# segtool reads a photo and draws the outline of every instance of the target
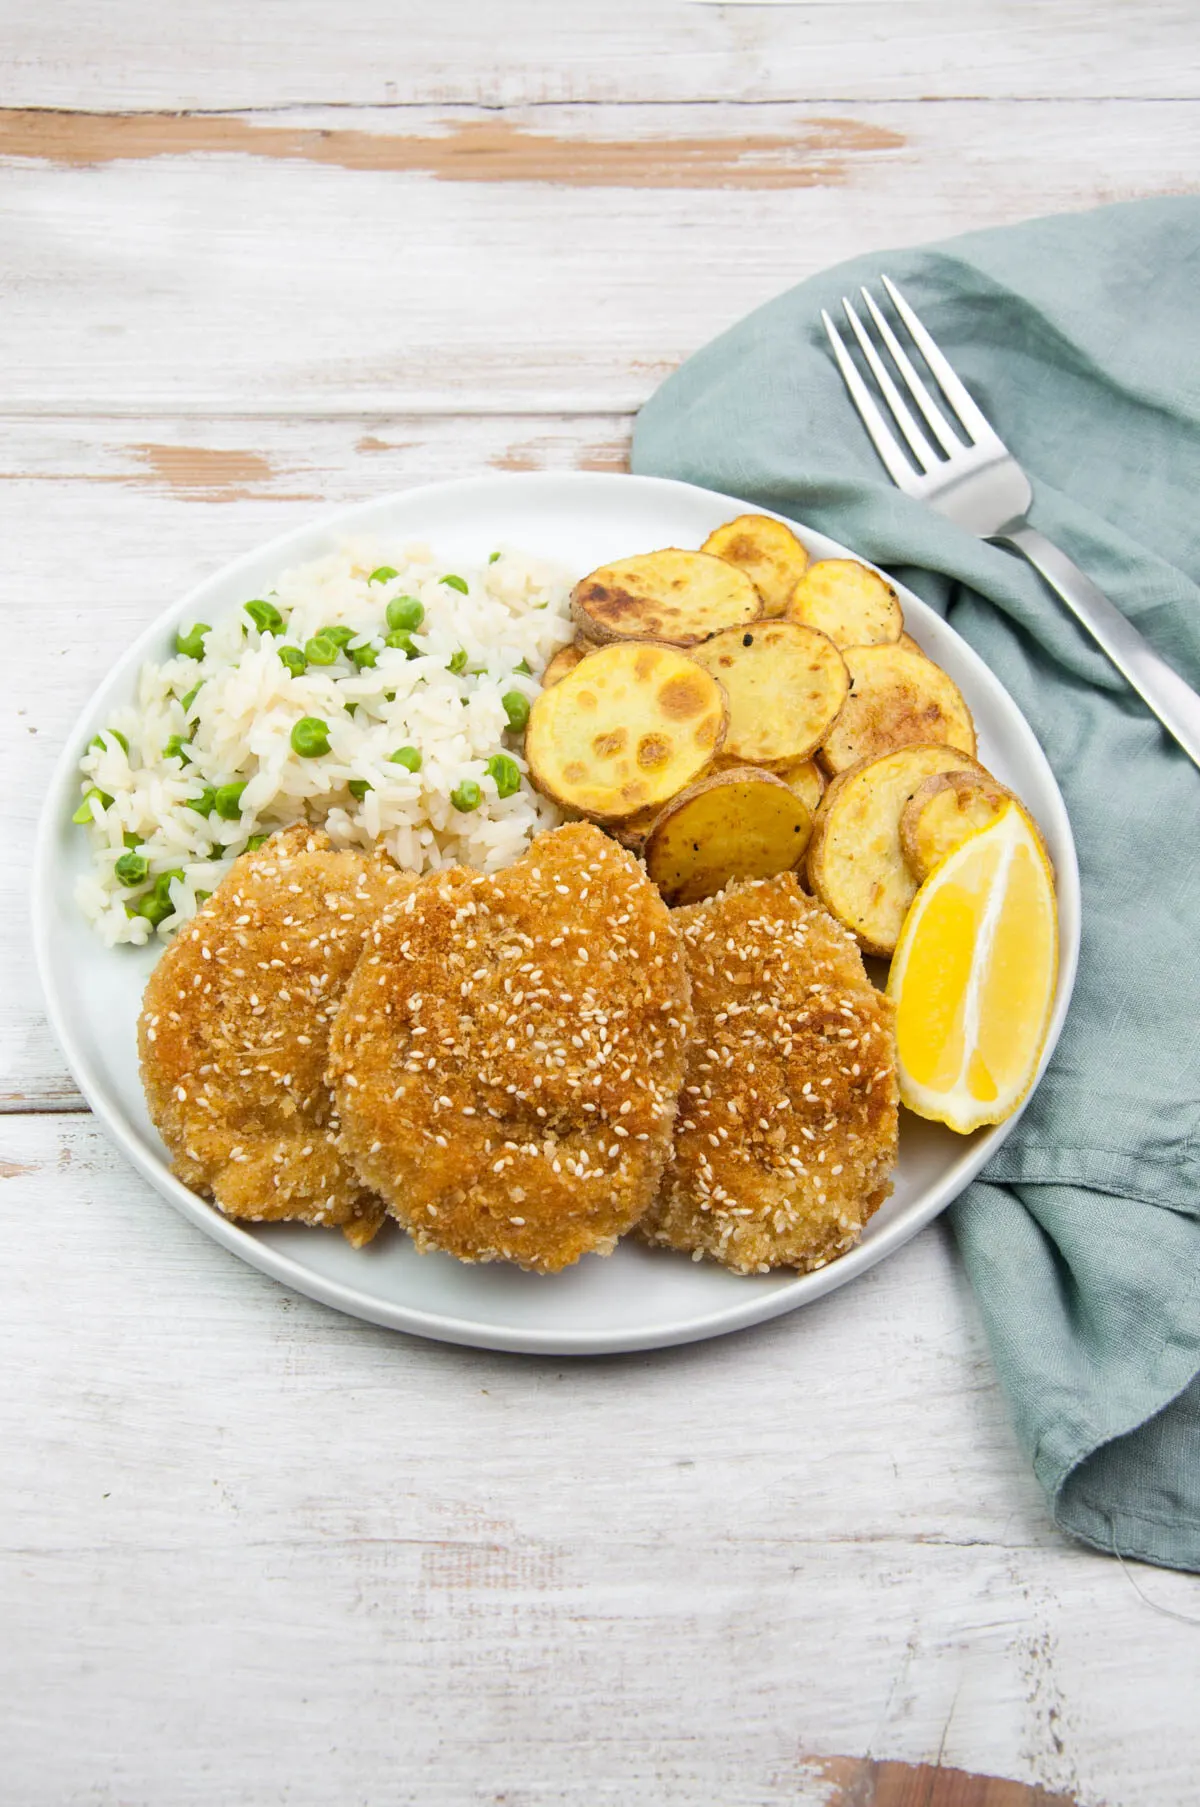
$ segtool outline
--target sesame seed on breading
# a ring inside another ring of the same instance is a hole
[[[151,1115],[174,1157],[175,1172],[195,1191],[212,1199],[225,1215],[250,1221],[293,1220],[339,1227],[356,1246],[369,1239],[383,1220],[382,1208],[339,1154],[331,1137],[336,1118],[324,1075],[330,1015],[379,909],[413,882],[389,865],[334,851],[327,837],[301,828],[275,835],[260,855],[242,856],[187,932],[167,947],[148,985],[140,1027],[142,1070]],[[302,929],[299,952],[280,936],[281,926]]]
[[[891,1005],[870,984],[854,943],[790,876],[733,885],[704,903],[674,911],[688,948],[696,1026],[685,1082],[687,1109],[676,1125],[675,1147],[659,1199],[638,1230],[647,1240],[722,1261],[740,1272],[762,1272],[779,1265],[813,1270],[852,1246],[866,1220],[887,1194],[896,1151],[897,1112]],[[844,1063],[845,1037],[856,1030],[886,1051],[885,1063],[867,1080]],[[815,1184],[799,1153],[809,1147],[822,1180]]]
[[[666,1156],[690,1021],[688,980],[681,941],[666,907],[634,859],[584,823],[541,836],[537,853],[496,874],[456,872],[451,885],[422,884],[405,906],[405,939],[385,920],[376,935],[385,989],[356,975],[335,1024],[331,1073],[343,1117],[345,1146],[422,1248],[441,1247],[469,1261],[502,1258],[550,1272],[591,1249],[604,1252],[645,1212]],[[453,1069],[436,1089],[408,1066],[415,1040],[411,996],[418,995],[433,1038],[452,1047]],[[452,1101],[457,1131],[436,1155],[423,1134]],[[449,974],[469,939],[473,943],[468,989]],[[505,1207],[519,1188],[524,1196],[520,1223]],[[483,1124],[494,1124],[496,1154],[488,1161]],[[439,1209],[436,1233],[429,1229],[425,1204],[433,1198]],[[602,1182],[583,1199],[579,1186],[590,1179]],[[461,932],[469,910],[474,912],[470,937]],[[387,1012],[408,995],[411,1009]],[[504,1223],[504,1250],[496,1247],[499,1223]],[[625,931],[614,940],[614,917]]]

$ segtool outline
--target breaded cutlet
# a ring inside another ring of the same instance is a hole
[[[589,1252],[608,1253],[649,1207],[667,1158],[691,1019],[683,943],[670,914],[635,859],[590,824],[572,824],[541,836],[521,859],[495,875],[455,869],[428,877],[377,923],[334,1023],[330,1069],[347,1151],[365,1182],[381,1195],[421,1251],[443,1250],[466,1262],[505,1260],[539,1272],[555,1272]]]
[[[696,1020],[671,1157],[657,1202],[638,1232],[655,1244],[713,1258],[738,1272],[820,1268],[855,1244],[865,1223],[888,1195],[897,1152],[898,1115],[892,1004],[869,981],[854,939],[788,875],[732,885],[711,899],[673,912],[686,944]]]
[[[385,905],[416,882],[385,862],[334,850],[327,836],[302,825],[274,835],[261,849],[240,857],[204,907],[164,951],[146,989],[138,1028],[142,1076],[152,1120],[170,1151],[176,1176],[230,1217],[258,1222],[293,1221],[339,1228],[354,1247],[368,1242],[384,1221],[384,1209],[338,1151],[338,1120],[324,1075],[330,1026],[344,984],[359,958],[366,933]]]

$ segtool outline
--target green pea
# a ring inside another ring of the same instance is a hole
[[[234,782],[219,787],[215,793],[215,812],[222,820],[237,821],[242,813],[241,798],[246,786],[245,782]]]
[[[368,579],[368,583],[383,583],[393,580],[398,576],[398,572],[390,566],[384,565],[373,570]]]
[[[250,852],[256,851],[264,845],[266,841],[270,838],[269,833],[264,832],[249,836],[246,842],[245,851]]]
[[[521,732],[528,722],[530,711],[530,704],[524,693],[514,690],[504,694],[501,700],[510,728],[514,732]]]
[[[361,779],[350,779],[347,786],[350,793],[355,800],[361,802],[367,793],[375,788],[368,781]]]
[[[203,659],[204,654],[204,641],[211,628],[209,624],[197,623],[185,634],[177,632],[175,644],[175,654],[197,660]]]
[[[187,800],[187,806],[199,813],[207,816],[211,815],[216,807],[217,797],[216,789],[211,786],[205,786],[199,798]]]
[[[209,900],[212,894],[210,891],[202,890],[197,890],[194,894],[197,906],[199,907]]]
[[[91,804],[94,799],[102,809],[107,809],[113,803],[113,797],[94,786],[85,793],[81,802],[72,817],[73,823],[84,825],[91,822],[93,818]]]
[[[468,661],[468,655],[465,649],[460,648],[452,656],[448,663],[447,669],[454,675],[461,675],[466,669]]]
[[[183,880],[183,873],[179,870],[173,870],[158,875],[149,891],[130,910],[131,914],[143,916],[156,927],[174,912],[175,907],[170,898],[169,887],[172,880]]]
[[[88,750],[97,748],[103,751],[107,750],[104,734],[117,743],[127,756],[129,752],[129,746],[127,738],[118,731],[108,729],[92,738]]]
[[[468,593],[468,584],[462,577],[454,574],[441,576],[439,581],[444,585],[451,588],[464,595]]]
[[[318,636],[333,640],[339,649],[344,649],[356,634],[356,630],[344,625],[334,625],[330,626],[324,626],[318,630]]]
[[[386,616],[388,627],[394,629],[417,630],[422,624],[425,617],[425,608],[418,598],[407,595],[403,595],[392,599],[387,605]]]
[[[489,555],[488,562],[490,566],[495,563],[502,557],[501,552],[498,550],[493,552]]]
[[[423,762],[423,757],[420,751],[412,746],[403,746],[389,756],[389,762],[399,764],[414,774],[421,769]]]
[[[244,605],[244,611],[256,628],[261,632],[280,633],[284,626],[283,616],[277,608],[269,602],[261,599],[254,599]]]
[[[321,757],[330,751],[328,724],[320,718],[307,716],[300,719],[291,730],[290,743],[297,755],[307,758]]]
[[[387,634],[385,641],[385,646],[404,651],[407,658],[412,659],[419,656],[419,652],[415,645],[410,632],[406,630],[395,630]]]
[[[177,734],[170,737],[163,750],[162,758],[178,758],[183,764],[190,763],[190,755],[187,749],[190,743],[181,736]]]
[[[291,645],[284,645],[277,649],[279,658],[291,675],[298,678],[308,667],[308,660],[303,650]]]
[[[369,644],[351,649],[350,657],[359,670],[376,667],[378,656],[377,648]]]
[[[356,715],[359,707],[359,703],[352,701],[344,702],[344,707],[347,714],[353,719]]]
[[[185,712],[188,711],[194,702],[202,686],[202,683],[196,683],[184,696],[181,700],[181,706]]]
[[[339,657],[339,647],[336,641],[323,629],[318,634],[307,641],[303,650],[310,664],[323,667],[333,665]]]
[[[508,755],[502,753],[493,756],[488,760],[486,770],[496,783],[498,796],[502,799],[517,793],[520,786],[520,771],[514,760]]]
[[[479,807],[482,800],[481,788],[475,781],[467,779],[461,782],[450,794],[450,802],[455,809],[462,813],[469,813]]]
[[[532,675],[531,668],[526,660],[522,658],[513,670],[515,674],[527,675]]]
[[[143,853],[134,851],[127,851],[115,861],[114,871],[117,878],[124,886],[133,887],[143,883],[149,872],[149,860]]]
[[[125,832],[122,837],[123,841],[123,845],[127,848],[136,850],[140,848],[142,844],[141,838],[138,834],[130,832]]]

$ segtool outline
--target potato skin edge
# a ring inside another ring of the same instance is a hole
[[[643,853],[648,875],[670,903],[670,895],[654,875],[652,841],[682,809],[713,789],[725,788],[736,782],[761,782],[783,789],[804,809],[809,819],[809,834],[791,867],[783,868],[799,875],[811,844],[815,814],[784,781],[762,767],[741,764],[708,773],[680,791],[665,803],[644,842]]]
[[[918,820],[925,803],[945,790],[955,788],[953,781],[958,774],[952,773],[933,774],[923,781],[906,805],[902,812],[899,825],[900,843],[903,856],[918,884],[923,883],[932,867],[922,872],[916,842]],[[977,788],[987,792],[995,792],[998,798],[1011,798],[1018,801],[1012,792],[989,775],[966,773],[970,777],[980,777],[982,781]],[[921,808],[917,807],[918,799],[922,799]]]
[[[897,752],[913,754],[935,750],[951,753],[963,762],[961,769],[990,776],[978,761],[943,743],[913,743],[884,754],[867,756],[830,779],[814,817],[813,828],[808,847],[806,874],[813,893],[835,919],[854,936],[864,954],[890,960],[895,948],[873,942],[851,923],[836,904],[836,893],[824,880],[824,857],[838,798],[864,769]]]
[[[591,640],[597,646],[626,641],[665,644],[684,651],[703,642],[722,629],[716,628],[704,633],[692,633],[677,639],[665,639],[660,629],[639,633],[598,618],[588,611],[586,600],[586,588],[600,571],[610,569],[612,565],[627,563],[630,559],[615,559],[587,574],[573,588],[570,601],[571,618],[580,637]],[[745,625],[762,618],[763,605],[761,596],[747,574],[738,567],[716,555],[687,548],[663,547],[649,553],[630,555],[635,558],[652,559],[659,553],[682,553],[690,559],[702,558],[737,574],[751,590],[757,605],[755,614],[744,617]],[[744,622],[732,622],[725,626],[739,626]]]

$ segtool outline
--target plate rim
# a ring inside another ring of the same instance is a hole
[[[956,1199],[1014,1129],[1046,1070],[1069,1010],[1079,958],[1081,899],[1073,830],[1053,770],[1019,705],[970,644],[891,573],[885,574],[924,623],[935,621],[1000,689],[1044,775],[1059,813],[1065,859],[1058,859],[1060,942],[1059,991],[1037,1074],[1020,1108],[1007,1121],[966,1138],[961,1154],[935,1184],[898,1219],[826,1267],[758,1293],[750,1276],[745,1303],[721,1304],[662,1327],[579,1330],[497,1325],[391,1302],[308,1268],[220,1212],[177,1180],[107,1099],[75,1039],[54,969],[46,896],[52,877],[61,813],[101,702],[118,671],[139,665],[160,643],[165,629],[214,585],[310,536],[347,531],[358,517],[434,496],[550,485],[591,489],[633,485],[710,500],[739,512],[771,516],[834,547],[826,556],[846,556],[880,569],[823,532],[767,507],[675,479],[607,472],[525,472],[469,476],[390,491],[308,519],[219,566],[158,614],[113,662],[79,713],[55,764],[34,837],[30,887],[34,957],[50,1024],[72,1077],[104,1131],[146,1181],[201,1232],[268,1277],[347,1315],[388,1328],[462,1346],[563,1357],[621,1353],[671,1347],[735,1332],[799,1308],[847,1284],[906,1244]],[[1061,933],[1064,915],[1072,933]]]

